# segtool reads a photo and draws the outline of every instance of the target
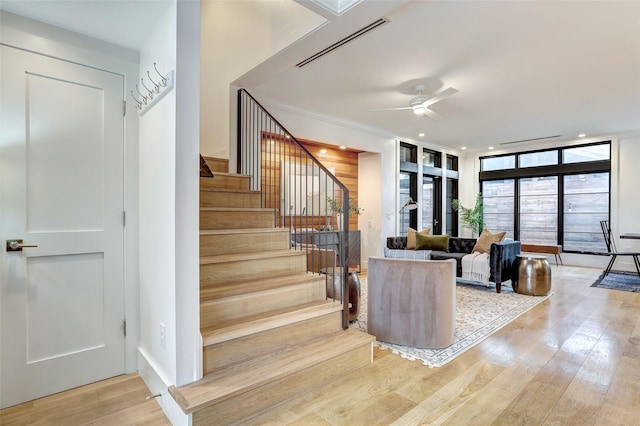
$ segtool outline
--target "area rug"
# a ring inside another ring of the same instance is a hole
[[[431,367],[440,367],[451,361],[477,344],[516,318],[548,298],[552,293],[547,296],[527,296],[516,293],[509,287],[503,286],[500,294],[496,293],[495,288],[463,283],[459,282],[456,287],[456,325],[453,344],[443,349],[422,349],[376,341],[375,344],[384,350],[389,350],[409,360],[419,360],[425,365]],[[367,332],[367,278],[361,278],[361,305],[358,318],[351,326]]]
[[[620,271],[612,271],[605,277],[603,277],[604,273],[590,286],[595,287],[625,291],[634,292],[640,292],[640,278],[637,273]]]

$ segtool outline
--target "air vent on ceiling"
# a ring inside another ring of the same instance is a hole
[[[300,62],[295,65],[300,68],[312,62],[346,44],[385,24],[389,21],[385,18],[380,18],[372,23],[348,36],[322,50],[315,54]]]
[[[538,141],[543,140],[557,138],[563,136],[561,135],[552,135],[554,136],[549,136],[536,138],[521,140],[506,142],[498,144],[501,145],[506,145],[519,143],[528,142]]]

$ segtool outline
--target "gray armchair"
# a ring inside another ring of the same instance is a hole
[[[368,303],[367,307],[368,325],[368,332],[381,341],[420,348],[443,348],[452,344],[455,330],[456,296],[455,263],[453,259],[441,261],[429,260],[398,259],[370,257],[368,263]]]

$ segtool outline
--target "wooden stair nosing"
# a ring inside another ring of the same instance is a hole
[[[342,310],[343,306],[339,301],[335,301],[329,299],[318,302],[313,302],[302,305],[256,314],[249,317],[235,319],[225,324],[221,324],[221,327],[209,327],[201,331],[203,339],[203,345],[204,347],[224,342],[233,339],[247,336],[253,334],[318,317]]]
[[[273,208],[248,207],[200,207],[200,212],[214,212],[212,213],[221,212],[242,212],[257,213],[264,212],[273,213],[275,209]]]
[[[227,172],[216,172],[215,175],[216,176],[234,177],[249,178],[249,180],[252,176],[253,175],[237,173]],[[200,178],[203,179],[208,179],[206,178]]]
[[[209,375],[194,383],[178,388],[171,386],[169,392],[179,405],[185,414],[190,414],[200,409],[228,399],[280,378],[285,377],[305,369],[321,360],[327,360],[339,356],[364,345],[371,344],[375,341],[375,337],[352,329],[348,329],[329,336],[324,336],[308,342],[304,345],[291,347],[276,353],[271,353],[261,357],[249,360],[243,363],[231,366]]]
[[[217,192],[233,194],[261,194],[261,191],[246,189],[241,189],[221,188],[213,187],[207,186],[209,187],[202,187],[201,186],[200,191],[207,192]]]
[[[282,287],[287,287],[299,284],[307,283],[311,283],[317,280],[325,281],[326,277],[318,274],[317,275],[309,272],[281,277],[273,277],[257,280],[251,280],[243,282],[238,282],[212,287],[205,287],[200,290],[200,301],[203,302],[245,294],[253,292],[260,292]]]
[[[289,228],[275,227],[270,227],[268,228],[249,228],[227,229],[200,230],[200,235],[224,235],[245,234],[268,233],[290,233]]]
[[[238,262],[242,261],[257,260],[261,260],[271,258],[273,259],[283,257],[287,257],[306,256],[306,252],[302,250],[285,249],[283,250],[273,250],[265,252],[255,252],[241,253],[206,256],[200,256],[200,266],[222,263]]]

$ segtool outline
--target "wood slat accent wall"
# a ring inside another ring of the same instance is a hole
[[[280,136],[271,137],[265,134],[262,141],[262,165],[263,169],[262,180],[262,187],[265,203],[264,207],[273,208],[279,208],[280,192],[281,166],[279,162],[280,154],[291,155],[302,159],[301,150],[294,148],[293,144]],[[337,178],[348,188],[350,195],[357,205],[358,199],[358,155],[360,151],[354,150],[342,150],[337,147],[319,142],[299,139],[300,143],[325,167],[334,169]],[[358,216],[351,214],[348,227],[353,230],[358,230]],[[314,227],[327,222],[325,216],[311,220]],[[327,151],[324,154],[320,152],[321,148]],[[300,222],[299,226],[304,227]]]

